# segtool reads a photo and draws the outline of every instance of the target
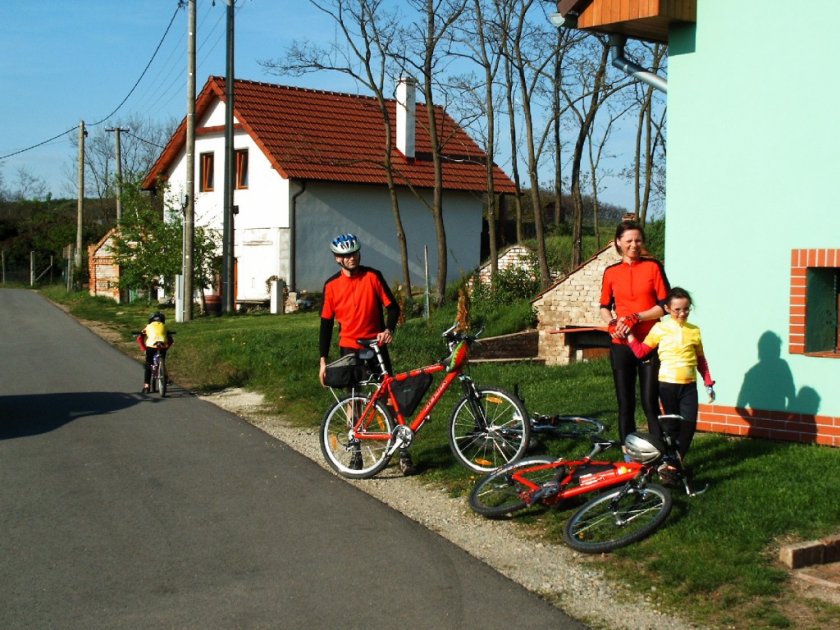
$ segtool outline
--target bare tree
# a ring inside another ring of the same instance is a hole
[[[476,133],[483,141],[485,156],[485,168],[487,189],[485,198],[489,245],[489,254],[491,277],[495,277],[498,272],[498,217],[494,170],[497,139],[496,137],[497,95],[495,91],[496,78],[502,58],[501,36],[502,32],[493,13],[493,3],[489,0],[471,0],[460,34],[461,41],[468,52],[464,55],[480,68],[481,76],[474,79],[466,77],[460,81],[460,87],[469,98],[464,100],[467,106],[473,107],[478,113],[479,128]]]
[[[414,9],[418,17],[417,22],[403,29],[403,41],[408,42],[408,50],[400,60],[403,67],[411,67],[420,77],[419,85],[425,101],[426,123],[431,145],[434,179],[430,209],[434,221],[437,243],[438,270],[435,291],[435,303],[440,306],[444,301],[446,281],[448,274],[448,251],[443,214],[443,177],[445,140],[448,132],[439,126],[439,114],[435,106],[436,78],[441,71],[442,60],[448,55],[448,47],[452,44],[451,29],[464,11],[467,0],[407,0],[406,3]]]
[[[48,188],[46,182],[42,179],[32,174],[24,167],[19,167],[16,172],[16,188],[12,193],[8,193],[11,198],[16,201],[31,200],[44,200],[48,198]],[[3,180],[0,180],[1,185]]]
[[[507,30],[507,46],[506,55],[510,58],[512,71],[518,85],[526,139],[527,165],[530,183],[530,191],[537,245],[537,255],[540,272],[540,281],[543,288],[547,287],[551,280],[545,245],[545,233],[540,195],[539,174],[539,159],[547,140],[553,120],[550,116],[542,130],[537,130],[534,109],[536,96],[543,87],[542,83],[546,76],[545,69],[551,63],[552,55],[546,52],[552,48],[546,46],[547,31],[536,24],[531,24],[528,19],[528,14],[534,4],[534,0],[498,0],[510,3],[511,17]]]
[[[171,120],[161,123],[154,122],[137,115],[133,115],[114,123],[114,126],[129,130],[122,135],[121,147],[122,177],[125,183],[137,183],[145,177],[163,149],[177,126],[177,121]],[[91,196],[97,199],[102,216],[106,216],[110,208],[110,201],[115,197],[116,183],[116,155],[114,134],[106,131],[103,125],[93,131],[85,142],[85,196]],[[72,157],[65,170],[70,190],[75,196],[78,164]],[[69,138],[72,147],[78,147],[78,138],[76,134],[70,134]]]
[[[658,118],[654,110],[654,100],[655,92],[654,87],[636,82],[635,97],[639,107],[635,143],[635,157],[633,170],[635,211],[641,222],[645,223],[650,202],[656,169],[655,165],[657,149],[665,150],[663,129],[666,107],[662,106]],[[656,43],[649,51],[644,45],[637,47],[638,52],[649,52],[651,60],[649,66],[654,73],[658,73],[663,66],[667,50],[665,46]]]
[[[572,268],[579,266],[583,259],[582,239],[583,197],[581,189],[582,160],[592,126],[603,102],[613,94],[626,87],[627,82],[612,84],[607,80],[607,72],[609,53],[607,42],[599,36],[588,36],[577,49],[576,75],[572,81],[563,85],[561,89],[572,113],[577,120],[577,137],[573,148],[570,184],[573,207],[572,230]]]
[[[271,74],[298,76],[309,72],[330,71],[347,75],[369,90],[374,95],[383,123],[384,148],[383,163],[401,257],[402,272],[406,295],[411,295],[411,279],[408,261],[407,242],[401,216],[392,156],[393,148],[393,125],[386,98],[386,80],[393,82],[395,72],[389,66],[390,57],[398,51],[397,42],[399,15],[387,9],[383,0],[309,0],[310,4],[329,17],[338,27],[347,47],[334,43],[326,47],[319,47],[307,42],[295,42],[283,60],[270,60],[259,62]]]

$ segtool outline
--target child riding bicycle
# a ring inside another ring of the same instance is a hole
[[[151,376],[152,365],[156,352],[159,350],[164,359],[168,349],[174,342],[172,334],[168,332],[165,322],[165,315],[158,310],[149,317],[147,324],[137,337],[138,344],[145,353],[144,378],[144,383],[142,393],[149,393]]]

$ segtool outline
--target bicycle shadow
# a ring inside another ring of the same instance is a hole
[[[0,396],[0,439],[11,439],[47,433],[77,419],[88,416],[112,413],[132,406],[140,402],[139,396],[116,392],[89,392],[67,393],[30,394],[22,395]]]
[[[182,398],[192,398],[196,397],[196,394],[190,390],[181,387],[174,383],[170,383],[167,387],[167,392],[165,397],[161,397],[159,393],[156,392],[137,394],[142,402],[159,402],[171,398],[175,399]]]

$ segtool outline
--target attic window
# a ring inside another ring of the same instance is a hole
[[[214,191],[214,153],[200,153],[200,186],[199,190],[202,192]]]
[[[833,357],[840,357],[840,250],[792,250],[790,314],[790,352],[814,356]]]
[[[236,178],[235,189],[248,189],[248,150],[246,149],[235,150]]]

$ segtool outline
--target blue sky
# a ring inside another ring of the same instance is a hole
[[[89,126],[109,115],[131,91],[155,52],[178,6],[178,0],[0,0],[0,81],[4,87],[4,97],[0,102],[0,120],[4,121],[0,135],[0,157],[39,143],[78,125],[81,119]],[[338,76],[312,75],[290,80],[267,74],[257,61],[279,57],[294,38],[320,39],[333,36],[331,23],[300,0],[237,0],[234,68],[238,78],[355,92],[354,87]],[[186,110],[186,66],[187,10],[179,10],[167,35],[140,83],[118,112],[98,127],[110,127],[120,118],[137,113],[156,121],[183,118]],[[45,181],[55,196],[75,196],[73,173],[77,156],[66,135],[41,147],[1,160],[0,167],[7,188],[14,188],[19,167]],[[227,7],[225,0],[197,0],[197,93],[210,74],[225,75],[225,22]]]
[[[177,10],[179,0],[0,0],[0,80],[5,90],[0,105],[0,158],[73,129],[68,135],[0,161],[0,169],[6,188],[15,190],[20,168],[44,181],[54,196],[75,197],[77,152],[68,138],[78,134],[79,121],[83,119],[91,132],[114,126],[117,121],[136,114],[159,123],[184,117],[186,109],[187,8]],[[258,61],[281,58],[293,40],[332,41],[336,31],[331,19],[313,8],[306,0],[236,0],[235,71],[237,78],[349,92],[358,91],[348,78],[329,72],[293,78],[267,74]],[[210,74],[225,75],[225,0],[197,0],[197,93]],[[601,200],[630,206],[633,200],[626,181],[602,179]],[[500,165],[510,173],[510,164],[502,159]]]

